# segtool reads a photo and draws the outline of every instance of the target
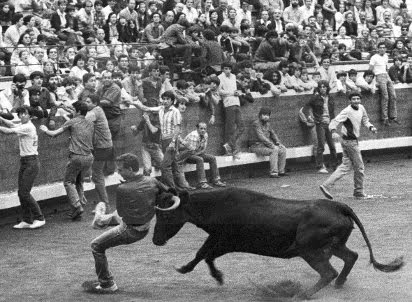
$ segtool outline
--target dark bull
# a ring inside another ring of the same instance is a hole
[[[369,250],[370,260],[374,268],[383,272],[391,272],[399,270],[404,264],[402,257],[396,259],[388,264],[380,264],[375,260],[370,243],[363,226],[359,219],[350,207],[342,203],[325,200],[289,200],[276,198],[256,192],[239,188],[228,188],[209,192],[196,192],[190,195],[186,192],[180,194],[180,205],[171,200],[172,194],[167,192],[159,196],[157,203],[157,220],[152,241],[156,245],[163,245],[179,231],[187,221],[206,231],[209,236],[197,253],[195,258],[187,264],[177,269],[181,274],[191,272],[200,261],[205,260],[210,270],[210,274],[216,279],[219,284],[223,284],[223,275],[216,267],[214,263],[215,259],[227,253],[236,252],[242,252],[281,258],[301,257],[315,270],[320,274],[320,279],[315,285],[299,295],[300,298],[308,298],[327,285],[336,278],[335,285],[339,287],[343,285],[358,257],[357,253],[346,247],[346,243],[353,229],[354,221],[360,230]],[[329,261],[333,254],[344,261],[344,266],[340,274],[333,268]]]

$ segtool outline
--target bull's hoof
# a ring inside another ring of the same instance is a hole
[[[221,271],[216,271],[216,272],[212,274],[213,278],[215,278],[219,285],[223,285],[224,283],[223,277],[223,273],[219,272]]]
[[[178,268],[180,267],[175,267],[175,270],[180,273],[183,274],[185,274],[190,272],[194,269],[189,268],[191,267],[185,266],[181,266],[183,267]]]
[[[339,289],[343,287],[344,283],[346,282],[346,278],[340,278],[338,277],[335,282],[335,288]]]

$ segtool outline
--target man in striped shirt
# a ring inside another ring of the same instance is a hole
[[[360,104],[361,100],[360,94],[356,92],[349,95],[350,105],[344,109],[330,122],[329,127],[334,140],[341,140],[341,144],[343,153],[342,163],[334,172],[320,187],[321,190],[326,197],[333,200],[333,197],[329,191],[329,190],[335,183],[349,172],[353,167],[354,173],[354,197],[357,199],[366,199],[371,198],[370,196],[365,194],[363,185],[364,175],[364,165],[359,147],[358,140],[359,139],[361,124],[368,128],[371,132],[376,133],[377,129],[370,123],[365,108]],[[342,124],[342,140],[337,131],[337,127]]]
[[[164,158],[161,165],[162,181],[170,187],[180,190],[185,189],[191,190],[195,189],[189,185],[186,180],[180,164],[185,159],[178,155],[179,149],[179,137],[181,129],[181,123],[182,119],[180,111],[175,107],[173,105],[175,98],[173,91],[166,91],[161,96],[163,105],[156,107],[149,107],[144,105],[138,100],[130,103],[143,111],[158,112],[162,139],[162,150],[164,154]]]
[[[183,141],[183,143],[189,150],[193,152],[186,160],[187,163],[196,164],[196,168],[199,185],[199,189],[211,189],[212,187],[207,182],[204,166],[204,162],[209,163],[212,176],[212,182],[215,186],[224,187],[227,185],[220,180],[219,170],[217,166],[216,157],[210,154],[206,154],[206,150],[208,139],[207,126],[205,122],[199,122],[196,126],[197,129],[188,134]]]

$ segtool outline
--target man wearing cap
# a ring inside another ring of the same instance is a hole
[[[271,113],[270,108],[262,107],[259,112],[258,119],[253,122],[249,135],[249,147],[250,151],[260,156],[269,156],[270,170],[270,178],[278,178],[286,175],[285,171],[286,159],[286,147],[281,142],[269,122]]]
[[[38,93],[39,92],[38,97],[34,103],[30,98],[30,107],[40,109],[41,107],[42,111],[36,109],[33,115],[39,118],[47,118],[47,123],[49,126],[54,123],[54,119],[58,108],[56,103],[54,95],[52,96],[47,88],[42,87],[44,78],[44,74],[39,71],[35,71],[30,74],[30,78],[32,86],[28,88],[29,94],[30,96]],[[32,95],[31,92],[33,90],[35,91]],[[50,112],[47,112],[49,108]]]

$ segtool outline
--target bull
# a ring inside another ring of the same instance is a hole
[[[157,199],[156,214],[157,220],[154,228],[153,243],[159,246],[165,245],[169,239],[176,235],[186,222],[190,222],[208,233],[208,237],[193,260],[177,269],[180,273],[185,274],[192,271],[199,262],[204,260],[208,266],[212,277],[216,279],[219,284],[223,284],[223,274],[215,267],[214,260],[222,255],[233,252],[242,252],[287,259],[295,257],[302,257],[320,276],[319,281],[311,287],[299,294],[299,298],[307,299],[330,283],[336,278],[335,285],[340,288],[345,282],[347,277],[358,258],[358,254],[347,247],[346,243],[353,229],[354,222],[360,230],[369,250],[370,261],[375,269],[384,272],[393,272],[399,270],[404,264],[403,257],[399,257],[387,264],[381,264],[375,260],[371,245],[361,222],[352,209],[346,204],[323,199],[309,200],[292,200],[276,198],[250,190],[239,188],[226,188],[220,190],[204,192],[197,192],[190,194],[186,192],[180,193],[180,200],[175,198],[175,202],[171,202],[171,193],[164,193]],[[344,266],[340,274],[331,266],[330,259],[333,255],[343,260]]]

